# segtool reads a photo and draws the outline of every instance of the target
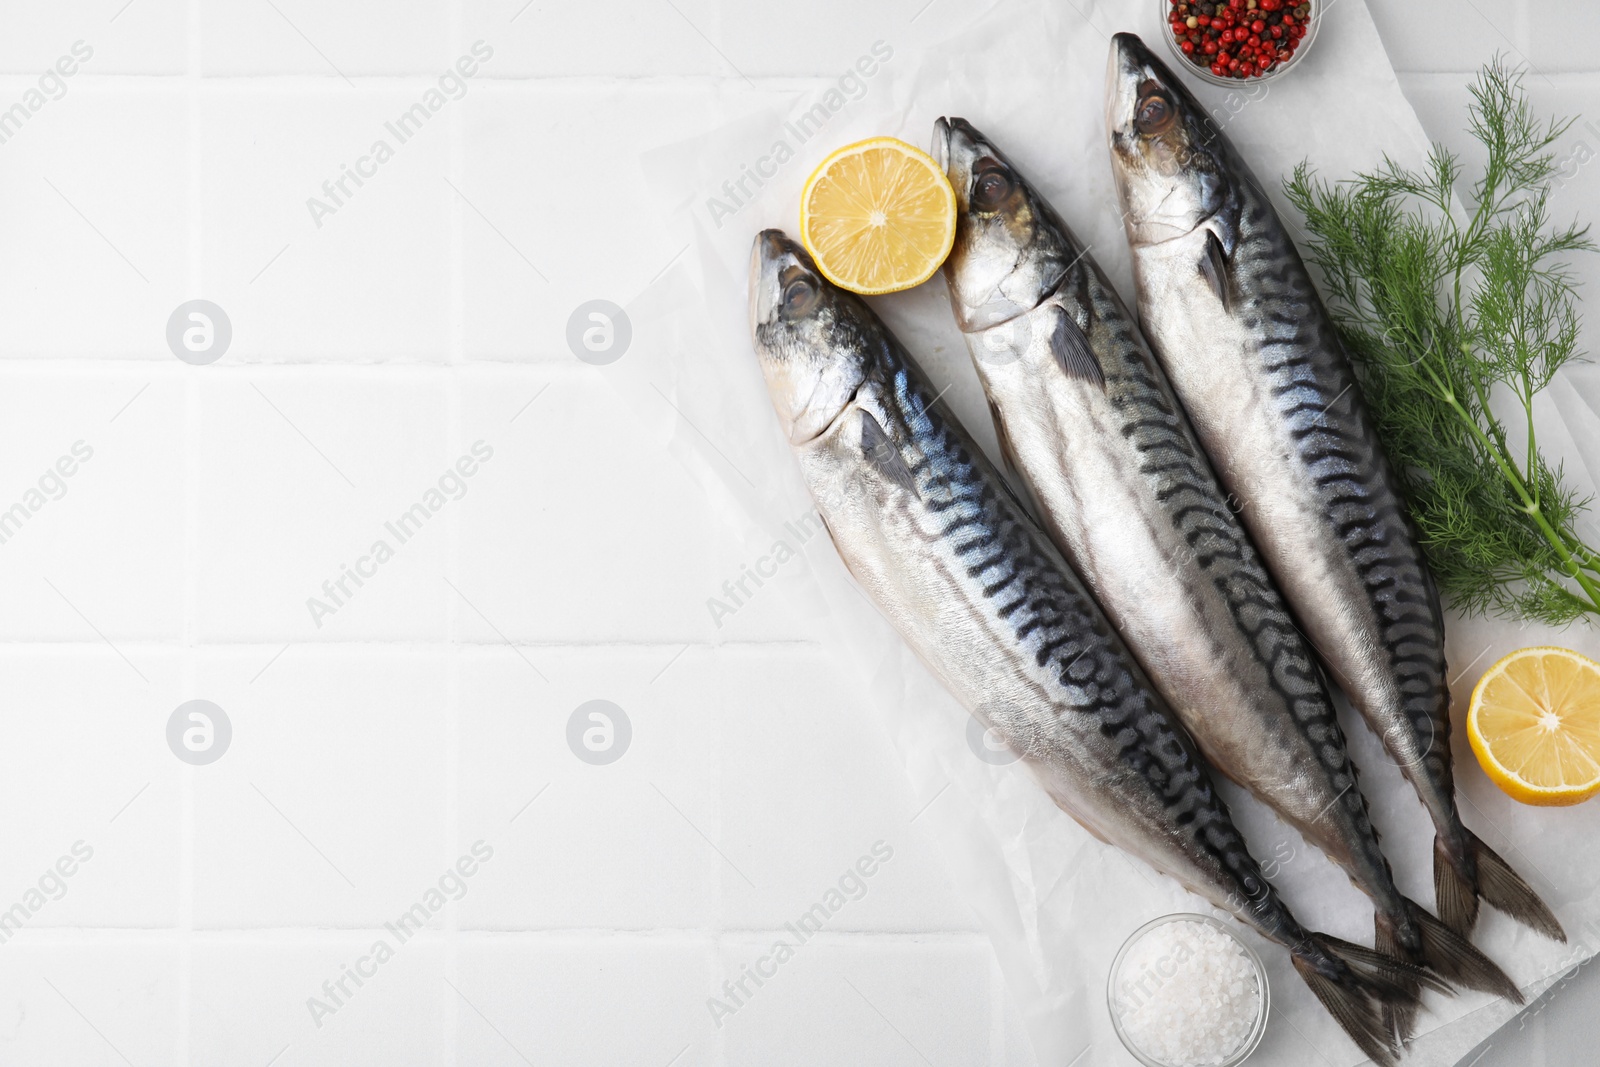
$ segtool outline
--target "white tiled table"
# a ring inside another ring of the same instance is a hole
[[[22,99],[79,40],[93,53],[0,148],[0,509],[9,506],[80,440],[94,455],[0,549],[0,680],[7,740],[0,748],[0,910],[25,895],[80,840],[92,852],[0,947],[0,1062],[67,1064],[777,1064],[1034,1062],[984,936],[948,883],[889,744],[774,597],[740,611],[740,641],[710,645],[703,603],[746,559],[714,516],[683,507],[696,487],[558,340],[576,303],[640,292],[679,251],[651,226],[654,206],[637,195],[637,142],[694,125],[692,84],[833,75],[881,28],[906,44],[939,36],[940,5],[705,1],[60,0],[0,9],[0,108]],[[1428,132],[1455,145],[1469,72],[1496,49],[1527,62],[1538,107],[1600,117],[1599,7],[1571,0],[1549,4],[1374,0],[1374,16]],[[845,911],[718,1029],[705,1001],[880,840],[894,852]],[[1535,1021],[1482,1056],[1480,1064],[1591,1062],[1600,982],[1591,972],[1562,987]],[[493,51],[421,132],[317,219],[309,207],[476,40]],[[455,901],[336,1003],[325,990],[481,840],[494,856],[447,886]],[[169,355],[162,331],[171,308],[200,294],[226,307],[237,333],[230,356],[201,376]],[[199,695],[227,709],[234,747],[203,775],[177,761],[161,735],[174,706]],[[627,758],[599,774],[565,749],[568,715],[597,697],[626,708],[637,736]],[[437,486],[446,498],[426,527],[317,620],[308,609],[398,516]],[[1600,168],[1585,168],[1557,206],[1594,213]],[[480,440],[493,452],[470,479],[440,480]],[[855,20],[848,42],[827,29],[839,11]]]

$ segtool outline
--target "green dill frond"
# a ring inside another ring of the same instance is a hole
[[[1321,274],[1335,324],[1354,365],[1438,585],[1462,610],[1562,623],[1600,615],[1600,556],[1577,532],[1587,508],[1538,449],[1533,402],[1567,363],[1579,360],[1577,295],[1569,257],[1596,249],[1585,225],[1552,226],[1548,206],[1557,142],[1570,122],[1537,120],[1527,101],[1520,72],[1495,59],[1473,84],[1468,127],[1488,152],[1483,170],[1465,191],[1460,160],[1436,144],[1419,170],[1387,159],[1375,170],[1341,182],[1324,182],[1302,162],[1284,186],[1312,236],[1305,253]],[[1516,413],[1514,425],[1498,418],[1490,401]]]

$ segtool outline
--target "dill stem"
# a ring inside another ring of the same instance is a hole
[[[1526,465],[1526,479],[1531,483],[1534,479],[1533,471],[1537,453],[1533,415],[1532,384],[1528,374],[1523,372],[1524,391],[1520,398],[1525,410],[1527,430]]]
[[[1576,561],[1563,536],[1551,526],[1541,510],[1538,501],[1531,496],[1509,456],[1490,439],[1451,391],[1442,384],[1430,368],[1429,373],[1444,400],[1478,439],[1521,500],[1526,514],[1533,518],[1543,536],[1564,562],[1567,575],[1581,587],[1588,599],[1584,606],[1585,611],[1600,615],[1600,588]]]
[[[1579,560],[1579,565],[1600,577],[1600,556],[1574,533],[1568,532],[1565,535],[1570,548]]]

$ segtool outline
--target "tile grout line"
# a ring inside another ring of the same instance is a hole
[[[175,1063],[190,1063],[193,998],[196,819],[195,776],[184,773],[180,787],[182,824],[179,879],[177,989],[175,998],[178,1015],[175,1038]],[[187,454],[185,460],[184,582],[181,647],[187,652],[183,657],[182,681],[188,692],[195,692],[194,644],[198,603],[199,483],[201,458],[201,410],[199,381],[194,375],[185,375],[184,399]],[[189,177],[187,280],[192,291],[202,279],[204,270],[203,209],[203,159],[200,85],[202,16],[201,0],[190,0],[186,6],[186,59],[185,86]]]
[[[724,826],[723,799],[725,795],[725,715],[719,715],[712,719],[713,734],[710,764],[715,782],[717,803],[717,837],[722,838]],[[722,946],[727,933],[725,917],[728,913],[726,906],[726,873],[719,864],[717,868],[717,919],[714,925],[714,967],[713,978],[708,995],[714,995],[720,983],[716,980],[716,972],[722,969]],[[718,1027],[716,1033],[715,1062],[721,1067],[731,1067],[732,1062],[726,1027]],[[718,653],[713,648],[710,659],[715,660]]]
[[[462,385],[459,369],[465,361],[464,207],[447,186],[437,191],[448,214],[450,285],[447,334],[451,347],[445,364],[450,368],[446,386],[449,454],[459,455],[462,436]],[[445,834],[449,845],[447,857],[459,854],[463,836],[460,824],[461,748],[461,701],[463,664],[458,645],[461,606],[454,597],[446,599],[445,631],[450,647],[447,669]],[[443,987],[434,992],[439,999],[444,1037],[443,1061],[452,1067],[459,1062],[461,1004]],[[446,168],[457,183],[461,183],[465,148],[461,114],[457,108],[448,115]],[[451,908],[446,918],[447,935],[444,966],[451,984],[461,983],[459,908]],[[459,581],[461,573],[461,514],[453,510],[448,517],[444,563],[445,571]],[[451,4],[451,48],[461,41],[463,20],[462,0]]]

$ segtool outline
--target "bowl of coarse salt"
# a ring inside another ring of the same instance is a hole
[[[1258,956],[1224,924],[1206,915],[1180,913],[1157,918],[1136,930],[1117,953],[1108,978],[1107,995],[1112,1022],[1122,1044],[1144,1067],[1237,1067],[1255,1050],[1265,1032],[1270,1000],[1266,975]]]

